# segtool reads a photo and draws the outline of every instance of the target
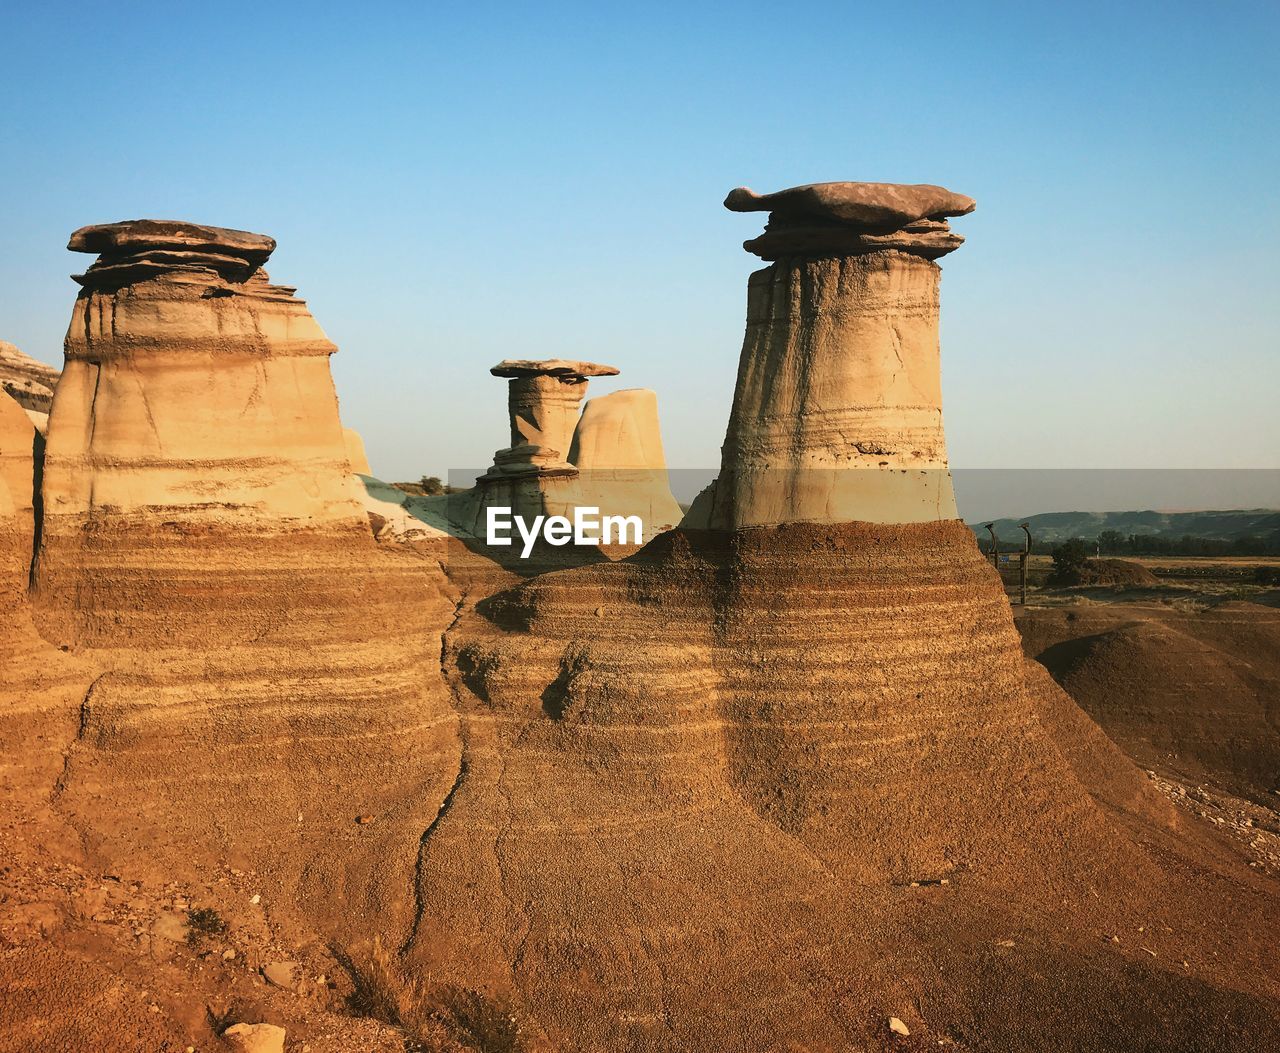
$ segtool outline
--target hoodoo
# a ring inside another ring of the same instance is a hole
[[[940,269],[934,261],[963,243],[946,219],[973,211],[974,200],[936,186],[841,182],[804,186],[762,196],[739,187],[724,202],[731,211],[770,211],[766,232],[743,247],[772,263],[749,279],[746,332],[718,483],[694,511],[702,522],[729,528],[797,522],[923,522],[956,518],[942,425],[938,326]]]
[[[937,389],[937,266],[930,257],[958,242],[944,221],[973,203],[937,189],[832,183],[775,199],[776,264],[757,277],[712,529],[674,529],[628,559],[546,574],[464,607],[445,638],[444,659],[462,724],[462,778],[423,839],[417,878],[423,913],[406,946],[409,969],[463,986],[511,993],[532,1028],[562,1048],[886,1048],[885,1018],[897,1015],[919,1047],[1074,1049],[1081,1022],[1126,1013],[1125,1041],[1140,1019],[1160,1021],[1142,1040],[1181,1049],[1223,1048],[1229,1027],[1189,1006],[1210,1001],[1272,1037],[1278,1032],[1249,976],[1269,951],[1259,941],[1227,947],[1209,905],[1225,895],[1238,905],[1236,931],[1259,923],[1263,902],[1225,892],[1251,880],[1240,868],[1199,886],[1159,850],[1167,812],[1139,774],[1022,655],[1001,585],[951,504]],[[1146,954],[1099,953],[1099,932],[1175,932],[1180,950],[1147,946],[1151,954],[1215,963],[1212,981],[1166,969]],[[1016,933],[1017,967],[996,955]],[[1022,1006],[1070,1005],[1049,1016]]]
[[[116,576],[135,563],[124,552],[144,543],[147,532],[204,531],[206,559],[219,547],[218,537],[237,543],[246,536],[290,530],[367,534],[345,443],[328,358],[336,350],[291,288],[271,284],[262,266],[276,244],[269,236],[173,221],[140,220],[85,228],[73,233],[68,248],[100,255],[77,281],[82,286],[65,340],[66,363],[51,410],[43,478],[44,519],[36,582],[48,608],[76,602],[69,616],[84,626],[98,614],[111,613],[98,627],[115,622],[116,606],[137,598],[135,590],[86,588],[98,567]],[[153,563],[141,576],[155,576]]]
[[[67,517],[126,514],[160,507],[175,515],[224,520],[235,516],[312,524],[359,519],[328,359],[336,350],[291,288],[272,284],[262,267],[276,243],[265,235],[166,221],[138,221],[82,228],[71,237],[69,248],[101,255],[77,280],[82,287],[65,341],[66,367],[51,416],[45,480],[46,509],[55,535]]]
[[[172,222],[140,221],[78,231],[70,247],[102,254],[83,276],[66,344],[67,364],[53,402],[44,481],[44,515],[31,608],[42,635],[94,664],[102,673],[60,716],[69,727],[55,773],[59,809],[105,865],[150,881],[213,873],[220,858],[273,876],[264,891],[273,924],[333,933],[358,927],[357,917],[378,916],[405,925],[413,910],[407,879],[421,833],[408,809],[438,807],[456,774],[455,722],[438,675],[424,675],[423,654],[431,655],[454,607],[436,562],[396,559],[379,550],[355,496],[354,451],[345,443],[328,362],[334,348],[293,290],[271,284],[261,267],[275,243],[264,235]],[[380,814],[377,829],[356,831],[354,808]]]
[[[577,469],[567,460],[590,377],[618,375],[617,367],[589,362],[554,359],[549,360],[504,360],[490,369],[492,375],[507,379],[511,446],[495,452],[493,465],[477,480],[475,494],[459,503],[466,510],[461,517],[482,533],[486,507],[503,506],[528,519],[545,514],[563,514],[577,504]]]

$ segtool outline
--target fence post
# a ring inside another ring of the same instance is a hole
[[[1028,523],[1024,522],[1019,525],[1026,535],[1024,550],[1021,557],[1020,576],[1020,604],[1025,606],[1027,594],[1028,565],[1032,547],[1032,538]]]

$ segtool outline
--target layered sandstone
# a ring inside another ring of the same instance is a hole
[[[6,394],[0,393],[0,480],[4,485],[17,544],[29,569],[32,557],[35,533],[34,502],[43,453],[43,441],[32,419],[20,404]]]
[[[153,220],[85,228],[73,234],[69,248],[102,253],[78,280],[82,286],[65,340],[66,365],[51,415],[45,477],[45,501],[51,536],[64,532],[75,517],[116,516],[162,508],[166,515],[210,520],[232,517],[314,524],[338,523],[359,518],[328,360],[336,350],[291,288],[271,284],[261,265],[275,245],[271,238],[222,229]]]
[[[23,354],[15,345],[0,340],[0,389],[16,401],[43,431],[46,424],[59,374],[57,369]]]
[[[690,523],[730,528],[796,522],[917,522],[953,519],[956,515],[942,424],[938,323],[940,269],[934,261],[964,240],[950,231],[946,217],[971,212],[975,202],[938,187],[832,182],[760,196],[740,187],[726,198],[726,206],[737,211],[771,210],[765,234],[744,246],[774,264],[752,275],[748,285],[747,323],[731,417],[722,452],[721,476],[713,492],[701,499]]]
[[[260,266],[274,242],[261,235],[176,223],[137,222],[77,231],[71,246],[102,253],[83,276],[67,340],[67,362],[51,417],[33,614],[46,637],[92,662],[101,674],[77,699],[58,749],[57,809],[81,836],[89,864],[146,884],[175,880],[199,882],[229,866],[253,876],[261,901],[212,889],[209,904],[247,929],[355,947],[377,918],[404,928],[417,910],[411,882],[423,814],[438,808],[457,775],[458,746],[454,718],[438,668],[439,634],[452,616],[456,596],[440,570],[441,551],[381,551],[371,536],[340,420],[327,358],[335,350],[293,290],[271,284]]]
[[[82,285],[65,341],[66,363],[51,412],[42,489],[44,517],[37,581],[50,607],[78,600],[67,616],[85,626],[101,603],[112,620],[122,603],[138,611],[146,605],[133,590],[108,595],[93,585],[125,572],[127,549],[156,529],[208,532],[238,542],[247,533],[324,529],[362,536],[366,530],[339,418],[328,358],[336,350],[291,288],[271,284],[261,267],[275,243],[264,235],[165,221],[137,221],[82,229],[72,236],[70,248],[101,254],[77,281]],[[137,568],[138,581],[154,578],[149,569]]]
[[[1248,869],[1212,829],[1191,828],[1022,652],[997,575],[959,521],[868,521],[906,501],[878,465],[840,469],[871,481],[819,513],[802,476],[820,408],[833,419],[856,420],[864,395],[855,375],[893,386],[861,365],[875,339],[827,340],[851,318],[871,318],[858,278],[777,319],[776,357],[745,355],[717,520],[665,533],[632,557],[516,581],[482,554],[440,534],[381,549],[335,521],[304,529],[266,501],[222,518],[205,506],[147,506],[125,515],[94,504],[68,590],[88,615],[70,641],[102,669],[61,728],[53,806],[74,825],[96,866],[147,885],[235,869],[207,895],[240,934],[332,957],[355,1006],[412,1019],[444,1020],[440,991],[464,993],[472,1022],[503,1034],[513,1012],[526,1048],[577,1050],[826,1049],[1229,1050],[1280,1045],[1275,883]],[[576,449],[562,448],[568,415],[530,397],[516,434],[572,482],[582,462],[658,464],[641,409],[618,402],[581,419]],[[112,233],[103,279],[175,283],[144,244],[152,231]],[[252,236],[218,241],[182,226],[168,251],[251,261]],[[832,192],[858,222],[869,202],[910,214],[917,193]],[[760,499],[768,437],[792,436],[780,468],[794,485]],[[880,247],[864,254],[900,280],[923,255]],[[238,265],[215,259],[186,271],[218,290]],[[877,425],[893,435],[919,426],[901,404]],[[214,338],[217,315],[186,332]],[[192,978],[218,967],[192,958]],[[885,306],[884,326],[906,324]],[[475,1032],[456,1044],[485,1047]]]
[[[918,1047],[1076,1049],[1083,1028],[1099,1048],[1229,1049],[1255,1032],[1280,1039],[1279,988],[1266,940],[1235,936],[1267,922],[1276,896],[1207,833],[1188,832],[1141,775],[1022,654],[998,578],[950,507],[937,391],[936,265],[922,253],[883,247],[836,258],[786,257],[756,287],[715,514],[698,529],[672,530],[629,559],[551,573],[485,598],[472,594],[445,638],[444,661],[461,721],[460,779],[424,835],[417,877],[422,909],[404,954],[411,973],[511,995],[530,1031],[556,1049],[888,1049],[887,1017],[905,1020]],[[964,204],[927,199],[926,221]],[[880,192],[837,192],[859,209]],[[1167,962],[1209,963],[1193,975]]]
[[[567,460],[590,377],[618,375],[618,368],[590,362],[553,359],[549,360],[505,360],[490,369],[491,374],[508,380],[508,406],[511,446],[495,452],[493,465],[477,481],[473,498],[456,501],[462,519],[474,532],[483,533],[486,507],[504,507],[531,521],[539,515],[563,515],[576,504],[578,470]]]

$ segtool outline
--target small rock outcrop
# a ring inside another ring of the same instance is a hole
[[[245,1053],[284,1053],[286,1033],[285,1028],[265,1023],[240,1023],[227,1028],[223,1035],[233,1049]]]
[[[46,424],[59,374],[58,369],[27,356],[11,343],[0,341],[0,388],[23,408],[42,431]]]
[[[344,442],[352,472],[361,475],[371,475],[372,471],[368,461],[362,437],[355,429],[343,428],[343,434]]]
[[[33,552],[34,526],[33,510],[34,484],[42,454],[41,439],[34,422],[21,405],[7,394],[0,393],[0,481],[6,488],[14,524],[19,532],[21,550],[29,567]]]
[[[683,514],[670,490],[658,416],[657,395],[650,389],[625,389],[588,401],[575,429],[569,459],[579,471],[580,502],[606,509],[613,515],[639,515],[651,534],[678,524]]]
[[[950,230],[946,217],[972,212],[974,201],[939,187],[840,182],[804,186],[762,196],[739,187],[724,202],[732,211],[770,211],[765,233],[743,247],[773,263],[749,279],[746,332],[718,483],[697,501],[686,523],[731,528],[794,522],[924,522],[956,518],[942,423],[938,326],[940,269],[934,261],[964,241]]]

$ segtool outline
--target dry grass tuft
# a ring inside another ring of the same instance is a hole
[[[420,1053],[451,1053],[458,1050],[473,1050],[479,1053],[525,1053],[527,1048],[508,998],[491,996],[451,984],[431,984],[430,979],[411,975],[405,970],[397,954],[375,939],[363,964],[351,966],[355,988],[347,1003],[353,1012],[396,1026],[406,1033],[406,1049]]]

